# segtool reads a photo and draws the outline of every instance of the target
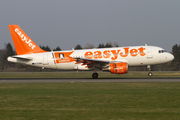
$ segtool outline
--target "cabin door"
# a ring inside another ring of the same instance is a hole
[[[48,56],[49,55],[45,54],[43,56],[43,65],[49,65],[48,60]]]
[[[147,48],[147,58],[149,59],[153,58],[152,49],[151,48]]]

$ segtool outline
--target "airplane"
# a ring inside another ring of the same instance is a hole
[[[17,25],[8,25],[15,47],[17,54],[18,55],[10,56],[6,59],[10,62],[18,63],[37,67],[48,68],[66,70],[87,70],[94,71],[93,75],[92,73],[92,78],[97,79],[98,75],[97,71],[101,70],[102,71],[108,71],[112,73],[113,74],[123,74],[128,73],[128,67],[133,66],[147,66],[147,67],[149,71],[148,76],[152,77],[151,67],[150,65],[160,64],[172,61],[175,57],[170,53],[166,52],[163,48],[154,46],[147,46],[146,44],[143,46],[134,46],[120,47],[106,48],[74,50],[75,49],[64,51],[53,51],[53,50],[49,52],[45,51],[38,47],[34,41]]]

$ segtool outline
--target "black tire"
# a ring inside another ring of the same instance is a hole
[[[93,73],[92,76],[93,79],[97,79],[98,77],[98,73]]]
[[[153,76],[153,75],[150,71],[148,74],[149,77]]]

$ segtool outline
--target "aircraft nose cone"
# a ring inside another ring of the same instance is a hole
[[[171,61],[175,58],[174,57],[171,53],[168,58],[169,58],[170,62]]]

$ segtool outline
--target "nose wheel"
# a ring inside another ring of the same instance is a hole
[[[151,66],[149,64],[147,67],[149,71],[148,75],[149,77],[153,76],[152,72],[150,72],[151,70]]]
[[[92,76],[93,79],[97,79],[98,77],[98,73],[93,73]]]
[[[149,77],[153,76],[153,75],[150,71],[148,74]]]

